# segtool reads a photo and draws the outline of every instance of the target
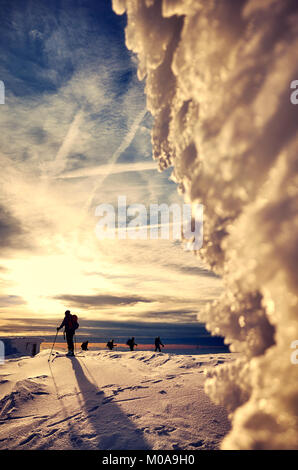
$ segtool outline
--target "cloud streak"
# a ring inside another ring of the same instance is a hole
[[[59,178],[79,178],[88,177],[101,176],[106,177],[112,174],[120,174],[130,172],[140,172],[156,170],[156,163],[153,161],[146,161],[148,162],[119,163],[111,166],[110,164],[100,165],[99,166],[82,168],[68,172],[65,172],[59,175]]]
[[[147,111],[146,109],[142,109],[136,117],[129,131],[126,135],[122,141],[120,145],[109,159],[109,162],[107,166],[105,174],[101,177],[98,183],[96,184],[87,201],[86,206],[89,207],[93,200],[94,196],[108,176],[113,173],[113,170],[120,155],[128,148],[136,134],[137,131]]]
[[[104,294],[92,295],[61,295],[54,297],[58,300],[62,300],[65,304],[69,304],[72,306],[82,308],[98,308],[102,307],[113,306],[134,305],[138,303],[150,303],[154,301],[151,299],[147,299],[143,297],[135,296],[121,296]]]
[[[83,113],[80,111],[75,114],[73,121],[70,124],[69,128],[65,137],[57,153],[54,161],[51,165],[52,169],[48,168],[44,176],[48,177],[49,172],[55,175],[59,174],[63,171],[65,167],[67,162],[67,158],[71,151],[79,135],[79,127],[83,119]]]
[[[198,344],[200,340],[213,339],[206,329],[203,324],[196,322],[191,323],[187,322],[181,322],[176,324],[172,324],[167,322],[156,322],[148,323],[140,321],[99,321],[87,319],[80,316],[79,319],[80,327],[77,333],[77,342],[86,337],[91,342],[99,342],[108,338],[126,339],[130,336],[135,335],[140,344],[145,344],[149,342],[153,342],[155,336],[160,335],[165,342],[173,342],[177,344]],[[54,339],[56,327],[62,319],[62,317],[52,321],[28,316],[29,317],[21,319],[17,318],[12,318],[1,324],[1,331],[5,334],[9,333],[14,324],[16,333],[20,335],[25,334],[37,334],[41,335],[50,341]],[[62,336],[58,335],[58,341],[62,340]]]

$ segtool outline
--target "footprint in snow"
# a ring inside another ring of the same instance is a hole
[[[159,435],[167,435],[172,432],[176,430],[176,428],[162,425],[155,427],[154,430]]]
[[[99,405],[94,406],[93,408],[89,409],[88,408],[88,412],[91,412],[97,410],[99,407]]]
[[[153,383],[153,384],[157,383],[162,382],[162,379],[155,380],[149,379],[145,380],[144,380],[140,383]]]
[[[102,404],[106,404],[112,401],[113,399],[114,401],[114,397],[113,396],[111,397],[106,397],[102,402]]]
[[[24,445],[26,444],[36,437],[40,435],[38,433],[34,433],[30,435],[25,439],[20,442],[19,445]]]
[[[38,375],[40,376],[28,377],[29,380],[40,379],[44,379],[48,378],[48,375]]]
[[[200,441],[190,443],[189,445],[196,448],[200,447],[204,444],[204,440],[198,440]]]

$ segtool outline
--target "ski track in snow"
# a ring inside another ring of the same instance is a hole
[[[55,351],[51,362],[48,362],[49,351],[44,351],[34,358],[24,358],[9,360],[1,367],[0,384],[0,449],[102,449],[106,450],[167,449],[217,449],[230,427],[226,411],[221,407],[212,404],[204,392],[205,369],[217,367],[222,363],[233,361],[236,355],[229,354],[186,356],[162,353],[140,352],[91,352],[72,358],[68,358]]]

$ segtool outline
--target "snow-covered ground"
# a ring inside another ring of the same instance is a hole
[[[45,350],[33,358],[24,357],[7,360],[0,368],[0,449],[101,449],[105,450],[144,449],[218,449],[221,441],[230,428],[226,410],[213,404],[204,392],[205,371],[220,367],[223,363],[233,361],[236,354],[186,355],[148,352],[88,351],[69,358],[60,352],[54,351],[51,362],[47,362],[50,350]]]

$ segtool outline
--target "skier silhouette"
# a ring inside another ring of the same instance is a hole
[[[164,344],[161,341],[160,337],[159,336],[155,338],[155,352],[157,351],[161,352],[161,350],[160,346],[163,346],[164,348]]]
[[[83,351],[87,351],[88,349],[88,343],[90,342],[86,341],[81,344],[81,348]]]
[[[114,344],[114,339],[113,339],[109,341],[108,341],[106,345],[110,350],[113,350],[114,347],[118,345]]]
[[[132,351],[134,350],[134,346],[138,346],[137,345],[135,342],[135,338],[133,336],[130,340],[129,338],[126,344],[130,347],[131,352]]]
[[[74,344],[73,339],[75,332],[75,331],[79,326],[76,315],[71,315],[70,311],[69,310],[65,311],[65,316],[60,326],[56,328],[58,332],[63,326],[65,329],[65,333],[68,347],[68,351],[67,355],[72,356],[74,356]]]

